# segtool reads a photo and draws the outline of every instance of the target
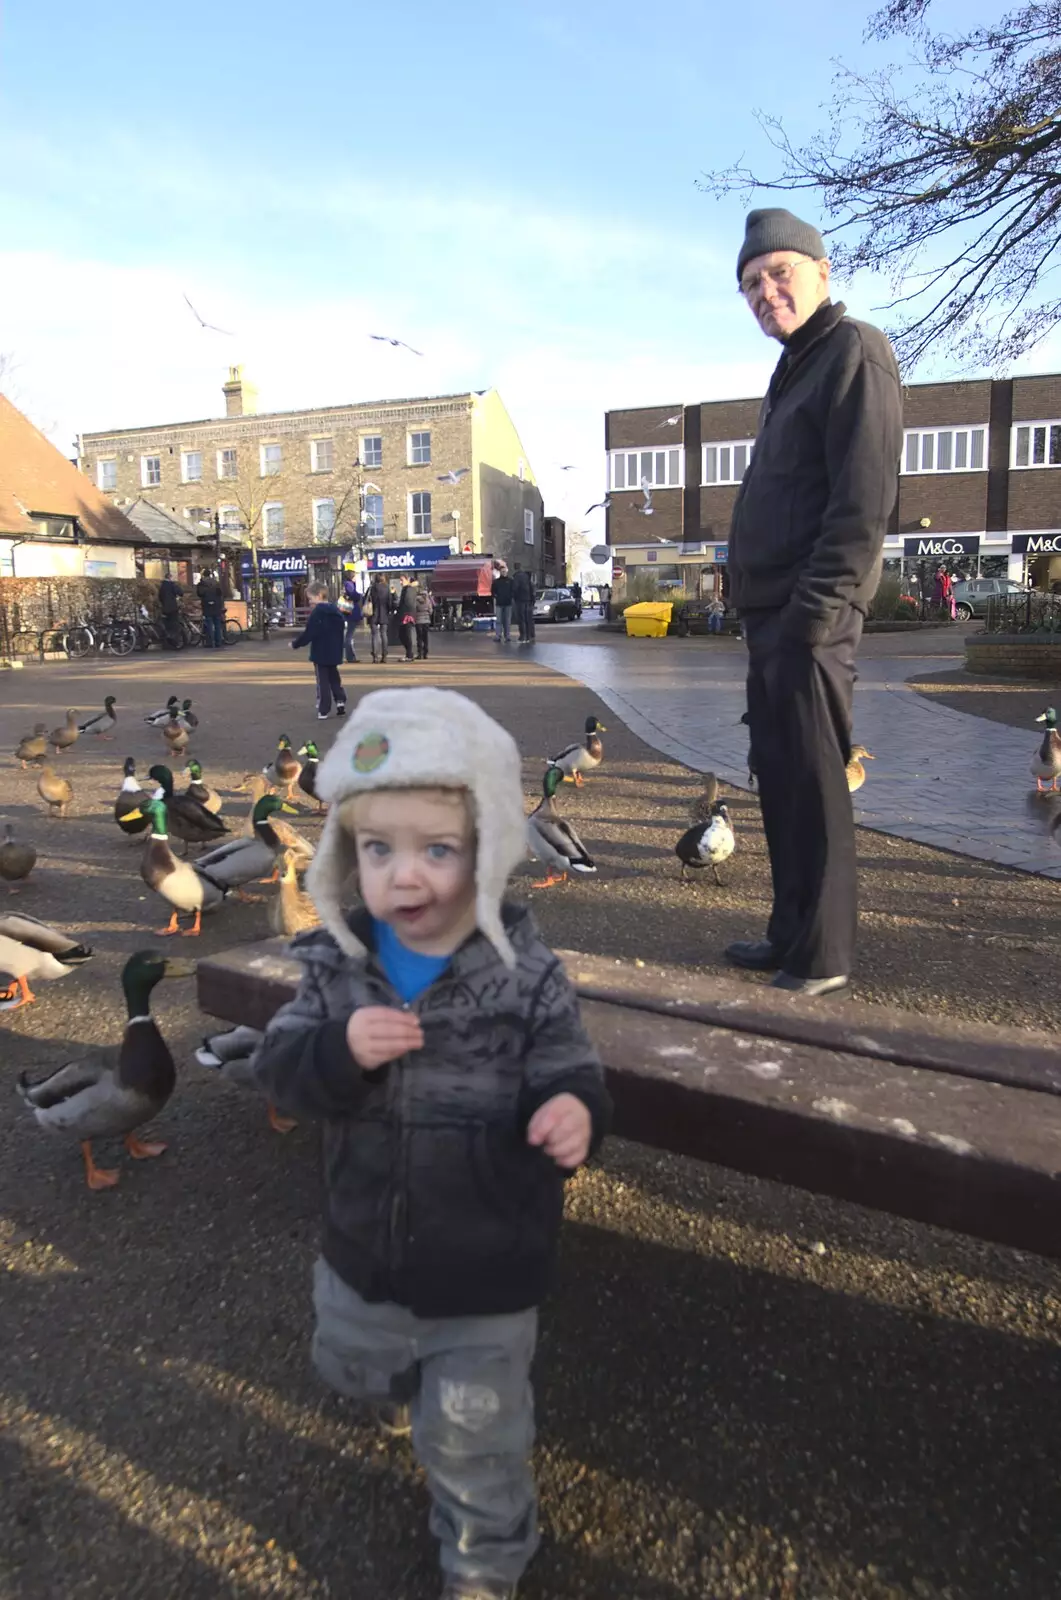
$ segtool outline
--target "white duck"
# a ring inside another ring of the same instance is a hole
[[[724,802],[715,801],[708,821],[695,824],[682,835],[674,849],[681,862],[680,880],[685,881],[686,868],[698,870],[711,866],[716,884],[722,884],[717,868],[732,855],[735,848],[735,835],[729,819],[728,810]]]

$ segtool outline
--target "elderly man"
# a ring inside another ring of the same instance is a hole
[[[900,379],[893,351],[881,331],[847,316],[843,304],[829,300],[829,264],[820,232],[784,209],[751,211],[737,262],[738,286],[763,332],[784,346],[761,409],[754,451],[734,506],[729,545],[730,600],[742,616],[749,654],[748,717],[773,881],[773,908],[764,940],[732,943],[725,953],[739,967],[777,971],[774,986],[814,996],[844,987],[851,973],[857,924],[857,868],[852,808],[844,769],[850,753],[855,658],[865,614],[880,578],[882,547],[896,502],[902,433]]]

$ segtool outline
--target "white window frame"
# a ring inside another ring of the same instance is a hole
[[[239,506],[231,503],[226,505],[218,505],[217,510],[219,525],[221,530],[244,532],[244,520]]]
[[[264,548],[282,548],[286,541],[286,531],[283,502],[277,501],[268,501],[263,503],[261,516],[262,536],[262,543]],[[269,512],[280,511],[280,539],[277,541],[270,538]]]
[[[432,537],[431,522],[432,512],[431,491],[410,491],[408,498],[408,526],[410,539],[427,539]],[[426,514],[422,511],[418,512],[414,511],[414,498],[428,499],[428,508]],[[416,518],[426,516],[427,528],[416,532]]]
[[[237,481],[239,474],[238,447],[217,448],[216,457],[216,476],[219,481]],[[228,454],[232,454],[234,471],[227,473],[223,470],[224,458]]]
[[[366,493],[363,500],[364,516],[364,534],[366,539],[382,539],[384,535],[384,498],[382,492],[378,493]],[[379,526],[369,522],[369,501],[379,501]]]
[[[525,508],[523,514],[524,532],[523,530],[524,544],[533,547],[535,540],[535,522],[533,509],[529,508]]]
[[[282,445],[278,440],[260,443],[259,451],[260,477],[281,476],[283,464],[282,454]],[[275,469],[267,470],[267,450],[275,450],[279,452]]]
[[[1061,419],[1040,419],[1015,422],[1011,428],[1010,469],[1017,471],[1046,469],[1061,466],[1061,460],[1050,461],[1051,430],[1055,431],[1059,454],[1061,454]],[[1018,462],[1018,435],[1022,430],[1028,432],[1028,461]],[[1034,461],[1035,445],[1034,430],[1043,430],[1043,444],[1044,460]]]
[[[334,468],[334,438],[330,436],[310,441],[311,472],[332,472]],[[320,454],[321,446],[327,446],[329,459],[327,465],[321,465]]]
[[[197,483],[202,481],[202,450],[181,450],[181,480],[182,484]],[[199,470],[197,475],[193,477],[188,475],[187,464],[188,458],[196,455],[199,459]]]
[[[335,529],[335,502],[334,497],[313,498],[312,505],[313,543],[334,543]],[[325,506],[331,507],[331,522],[324,537],[319,522],[319,510]]]
[[[684,449],[680,446],[662,446],[652,445],[615,449],[608,452],[608,492],[640,492],[643,478],[648,478],[648,487],[655,489],[684,487]],[[634,467],[630,467],[628,457],[635,458]],[[631,470],[637,481],[629,482]]]
[[[425,466],[431,464],[431,430],[426,428],[408,430],[407,439],[407,466]],[[425,459],[419,460],[414,459],[414,449],[423,447],[414,447],[413,439],[422,439],[426,437],[427,441],[427,454]]]
[[[701,448],[701,486],[708,487],[740,485],[754,449],[754,438],[706,441]],[[715,452],[714,477],[709,477],[709,452]],[[739,470],[737,465],[739,452],[744,452],[744,464]]]
[[[362,467],[376,469],[381,468],[383,464],[383,436],[379,434],[359,436],[358,449],[358,458]],[[379,449],[377,458],[371,461],[366,458],[365,447],[370,440],[379,440]]]
[[[968,424],[928,428],[910,428],[904,430],[900,470],[901,476],[944,475],[956,472],[979,472],[988,470],[989,424]],[[949,438],[950,465],[939,467],[940,442],[943,435]],[[981,433],[981,465],[971,466],[975,433]],[[918,466],[908,467],[908,456],[913,439],[918,440],[917,449]],[[964,440],[965,464],[954,465],[960,452],[958,445],[959,438]]]
[[[161,483],[161,469],[162,461],[161,454],[143,454],[140,459],[141,469],[141,487],[159,487]],[[150,478],[148,472],[148,462],[157,462],[158,478]]]
[[[99,458],[96,464],[96,476],[97,488],[104,492],[113,492],[117,490],[117,474],[118,462],[117,457]],[[103,470],[106,466],[113,469],[113,483],[104,483],[104,474]]]

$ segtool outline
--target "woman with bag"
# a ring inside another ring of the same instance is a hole
[[[417,589],[415,584],[407,583],[402,586],[398,604],[398,612],[400,636],[405,648],[404,660],[411,663],[414,659],[413,647],[415,636]]]
[[[427,661],[429,652],[429,636],[434,607],[434,599],[426,582],[417,585],[414,612],[417,649],[417,659]]]

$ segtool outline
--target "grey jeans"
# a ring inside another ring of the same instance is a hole
[[[381,660],[386,660],[387,650],[387,637],[388,619],[384,617],[378,620],[373,617],[370,622],[371,653],[374,661],[378,655]]]
[[[537,1336],[536,1309],[508,1315],[424,1320],[394,1303],[365,1303],[322,1258],[314,1266],[315,1329],[312,1352],[317,1371],[333,1388],[352,1398],[372,1402],[411,1403],[414,1452],[425,1471],[432,1500],[430,1528],[440,1543],[440,1562],[445,1576],[515,1585],[538,1547],[537,1498],[530,1463],[534,1434],[533,1399],[529,1377]]]
[[[502,640],[509,641],[513,608],[511,604],[498,604],[495,608],[495,632],[497,643]]]

